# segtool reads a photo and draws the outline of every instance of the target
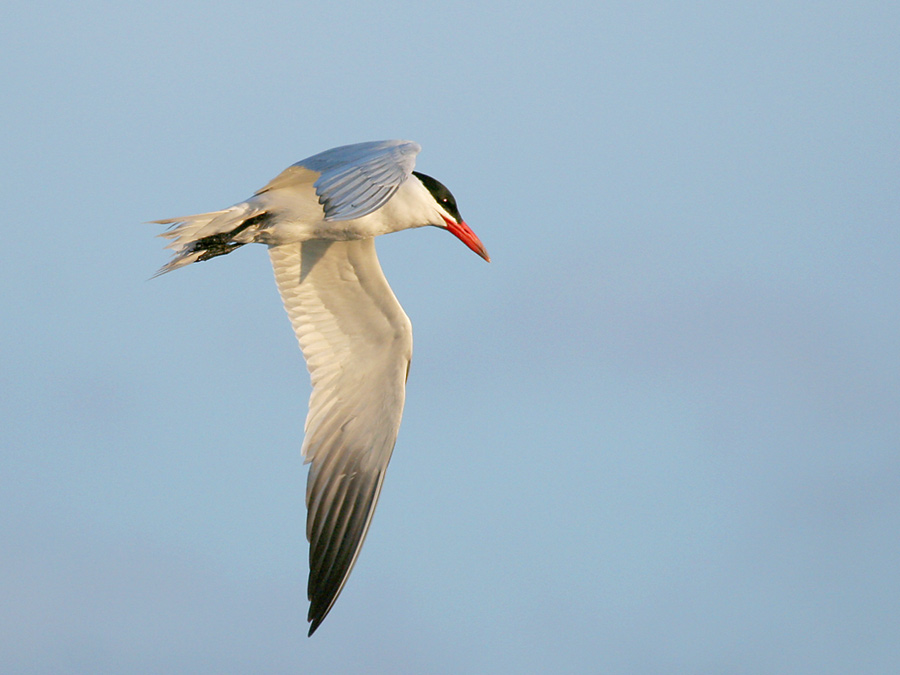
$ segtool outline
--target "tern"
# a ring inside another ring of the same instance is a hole
[[[412,349],[412,325],[384,277],[374,246],[374,236],[429,225],[448,230],[486,261],[491,261],[483,244],[462,218],[452,193],[436,179],[413,170],[420,146],[412,141],[388,140],[336,147],[293,164],[245,201],[223,210],[153,222],[171,226],[162,235],[175,255],[156,275],[234,251],[247,243],[267,244],[278,288],[308,367],[312,386],[301,453],[309,465],[306,494],[310,573],[308,583],[310,637],[337,600],[357,559],[373,515],[400,426]]]

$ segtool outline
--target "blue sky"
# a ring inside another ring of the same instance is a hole
[[[899,6],[895,3],[529,3],[235,3],[37,3],[8,8],[0,33],[5,103],[0,110],[6,251],[0,270],[0,448],[0,671],[20,673],[472,672],[805,673],[890,672],[900,659],[900,303]],[[428,229],[385,236],[377,243],[384,271],[414,324],[415,348],[405,418],[370,536],[343,595],[313,639],[306,639],[304,470],[299,453],[309,381],[261,246],[148,281],[167,257],[149,220],[214,209],[242,200],[292,162],[338,144],[405,137],[423,145],[417,168],[447,184],[494,259],[489,266],[444,232]]]

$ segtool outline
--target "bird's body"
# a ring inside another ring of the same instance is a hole
[[[375,507],[400,424],[412,347],[412,326],[383,275],[374,249],[374,236],[427,225],[446,228],[488,261],[483,245],[463,221],[448,190],[436,180],[412,171],[419,145],[408,141],[383,141],[345,146],[321,153],[289,167],[249,199],[225,210],[156,222],[173,226],[161,236],[171,239],[174,257],[159,273],[230,252],[247,243],[268,244],[278,288],[307,363],[313,386],[302,449],[305,461],[311,465],[307,483],[307,536],[310,543],[309,614],[310,636],[330,610],[343,587],[359,553]]]

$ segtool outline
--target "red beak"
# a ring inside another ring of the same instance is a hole
[[[485,248],[480,240],[464,221],[457,222],[442,215],[447,225],[447,229],[473,251],[489,263],[490,258]]]

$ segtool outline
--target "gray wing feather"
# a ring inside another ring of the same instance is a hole
[[[341,221],[355,219],[373,212],[385,204],[412,172],[415,165],[415,159],[421,148],[416,142],[392,140],[363,143],[338,147],[313,156],[296,164],[321,174],[314,184],[315,189],[328,221]]]

